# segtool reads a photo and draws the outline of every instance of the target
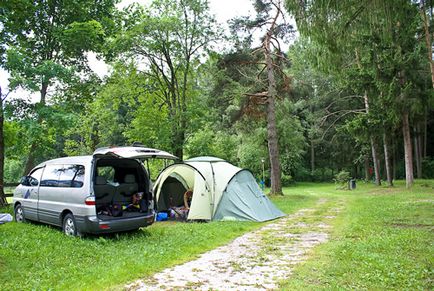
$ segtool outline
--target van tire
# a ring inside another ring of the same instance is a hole
[[[77,225],[74,216],[70,213],[69,213],[64,216],[62,226],[63,233],[68,236],[80,236],[80,234],[77,229]]]
[[[14,218],[17,223],[22,223],[26,222],[25,215],[24,217],[24,212],[22,207],[21,204],[17,204],[15,207],[14,212]]]

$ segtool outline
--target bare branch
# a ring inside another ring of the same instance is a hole
[[[333,101],[333,102],[330,103],[325,109],[328,111],[332,106],[333,105],[338,102],[341,101],[354,98],[362,98],[365,96],[359,95],[347,95],[349,96],[345,96]]]
[[[253,50],[252,53],[253,54],[254,54],[263,50],[264,49],[261,45],[261,47],[259,47]]]
[[[321,140],[323,140],[326,134],[336,123],[338,121],[347,115],[355,113],[360,114],[362,113],[365,114],[365,109],[357,109],[355,110],[349,110],[340,116],[337,117],[324,132],[321,138]],[[336,113],[331,113],[333,114],[329,114],[328,116],[334,115]],[[323,124],[322,122],[321,127]],[[324,121],[326,119],[325,117]],[[342,109],[341,111],[343,111]]]
[[[268,91],[263,91],[265,92],[251,93],[244,93],[244,95],[251,97],[259,97],[264,98],[262,97],[268,98]]]
[[[5,94],[4,95],[1,87],[0,85],[0,97],[2,102],[5,101],[8,96],[11,92],[12,91],[9,91]]]

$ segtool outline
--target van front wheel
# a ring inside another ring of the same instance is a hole
[[[23,209],[21,205],[20,204],[16,206],[14,211],[15,217],[15,221],[19,223],[25,222],[26,220],[25,218]]]
[[[68,236],[80,236],[80,233],[78,232],[76,223],[75,219],[73,215],[69,213],[70,214],[65,215],[64,219],[63,220],[63,226],[62,224],[63,232]]]

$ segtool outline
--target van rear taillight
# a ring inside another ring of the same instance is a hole
[[[85,204],[88,205],[95,205],[95,198],[94,196],[90,196],[85,199]]]
[[[110,229],[110,226],[107,224],[99,224],[99,228],[102,229]]]

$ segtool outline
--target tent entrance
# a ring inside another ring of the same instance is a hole
[[[184,193],[188,190],[192,190],[193,194],[191,203],[187,218],[189,220],[210,220],[212,216],[212,205],[210,189],[203,175],[195,168],[186,164],[175,164],[170,166],[160,174],[154,186],[154,190],[156,202],[157,211],[166,211],[170,208],[184,208]]]
[[[184,182],[182,178],[176,175],[172,175],[166,178],[166,179],[162,185],[160,192],[159,198],[157,202],[157,207],[159,211],[165,211],[172,207],[180,207],[184,206],[184,193],[188,190],[188,186],[185,181]]]

